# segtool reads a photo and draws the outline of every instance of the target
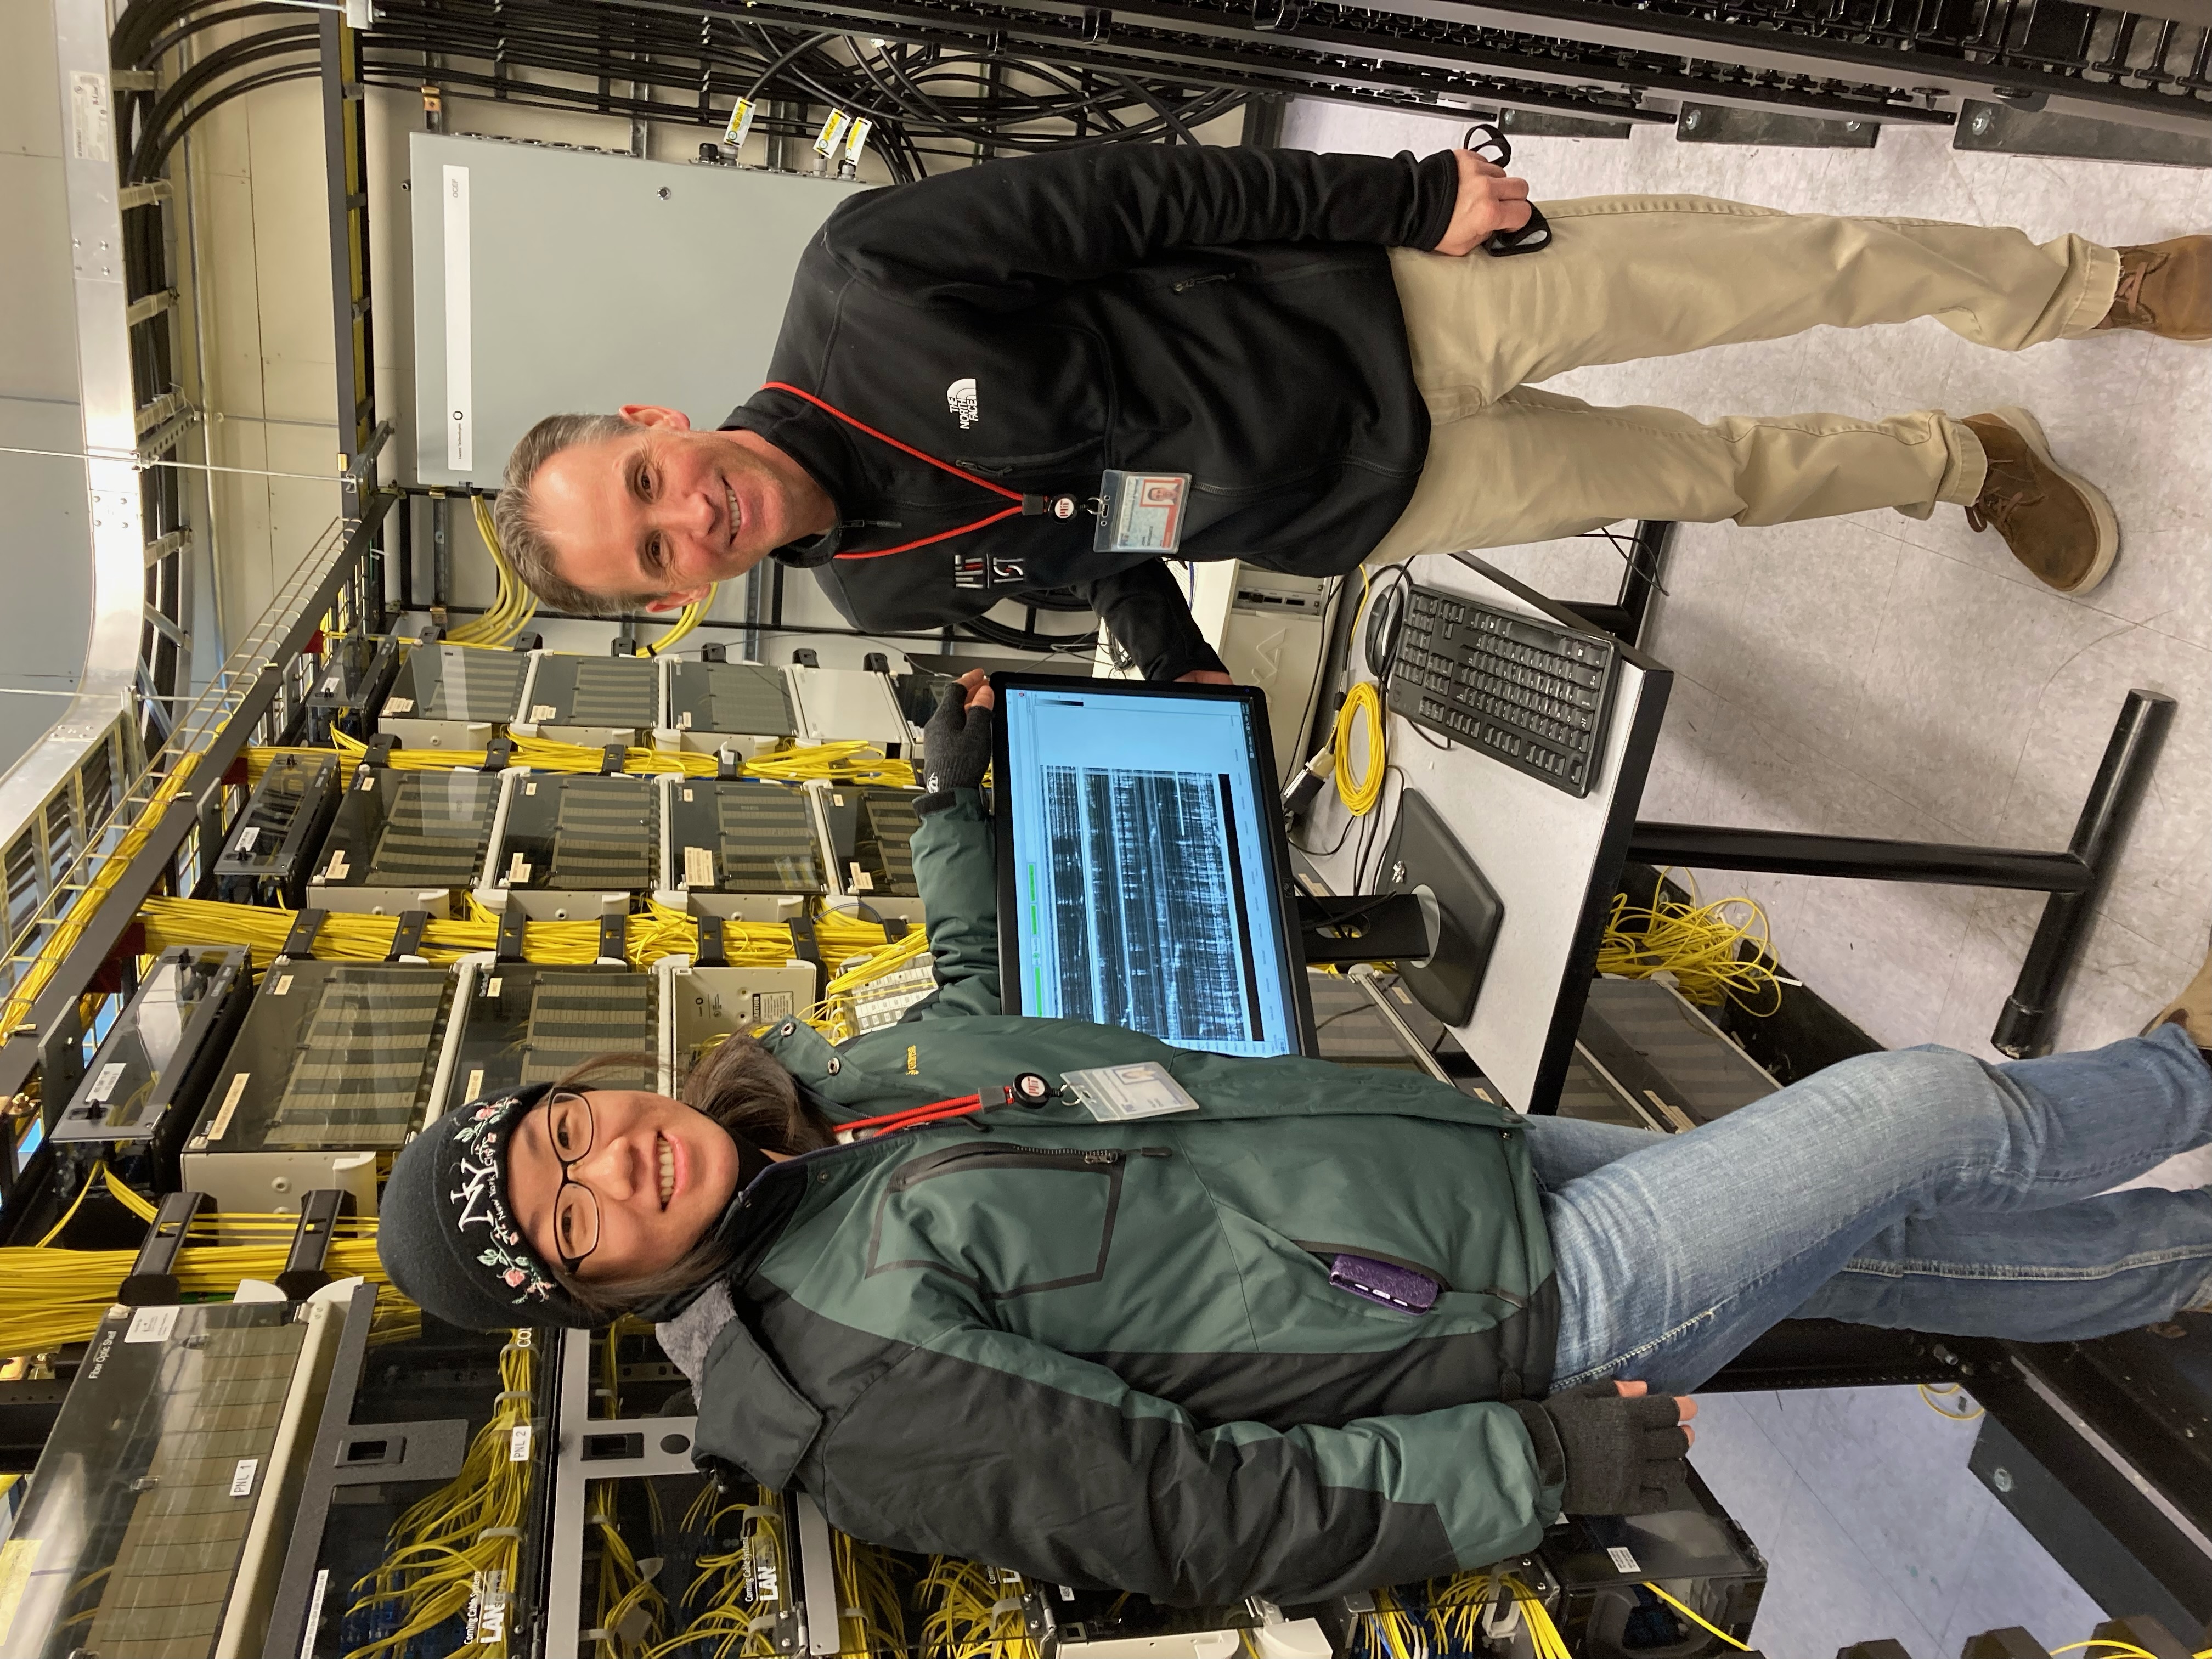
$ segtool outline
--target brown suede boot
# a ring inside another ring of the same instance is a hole
[[[2100,489],[2056,464],[2040,426],[2023,409],[2002,408],[1962,420],[1981,441],[1988,459],[1988,473],[1978,500],[1965,509],[1973,531],[1996,527],[2014,556],[2039,580],[2062,593],[2081,594],[2094,588],[2108,573],[2118,548],[2118,528],[2110,503]]]
[[[2212,1050],[2212,955],[2209,955],[2193,979],[2172,1004],[2143,1030],[2146,1036],[2166,1024],[2181,1024],[2200,1049]]]
[[[2120,247],[2121,274],[2112,307],[2096,329],[2148,331],[2166,338],[2199,343],[2212,340],[2212,236],[2200,234],[2176,238],[2154,244]]]

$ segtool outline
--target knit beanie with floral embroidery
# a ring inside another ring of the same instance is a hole
[[[430,1316],[463,1328],[491,1332],[520,1326],[590,1327],[595,1320],[568,1296],[525,1237],[508,1206],[506,1150],[516,1127],[551,1085],[540,1085],[451,1111],[416,1135],[398,1155],[381,1200],[378,1233],[379,1254],[394,1285]]]

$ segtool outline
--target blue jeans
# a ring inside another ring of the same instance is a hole
[[[1940,1047],[1867,1055],[1838,1065],[1680,1137],[1547,1116],[1528,1119],[1528,1139],[1551,1231],[1564,1307],[1554,1388],[1604,1379],[1644,1379],[1662,1392],[1692,1389],[1778,1321],[1798,1316],[1947,1334],[2061,1341],[2155,1323],[2204,1297],[2212,1277],[2212,1194],[2106,1190],[2212,1138],[2212,1072],[2179,1025],[2092,1051],[1995,1066]]]

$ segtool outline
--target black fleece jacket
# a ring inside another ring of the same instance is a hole
[[[920,450],[1025,494],[1092,498],[1107,468],[1192,474],[1180,559],[1243,559],[1275,570],[1316,575],[1349,572],[1383,537],[1411,497],[1430,436],[1384,249],[1435,246],[1448,226],[1458,185],[1453,156],[1382,158],[1240,149],[1113,145],[1000,161],[854,198],[831,215],[801,259],[769,374]],[[724,428],[752,430],[787,451],[829,489],[842,520],[825,538],[777,550],[786,563],[814,568],[838,609],[860,628],[907,629],[954,624],[1028,591],[1073,587],[1088,598],[1117,641],[1157,679],[1219,665],[1157,557],[1093,550],[1094,519],[1030,514],[906,551],[887,551],[988,516],[1007,501],[860,433],[787,392],[762,390],[733,411]]]

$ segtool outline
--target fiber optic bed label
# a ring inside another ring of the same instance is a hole
[[[1615,1569],[1625,1574],[1638,1575],[1641,1571],[1637,1557],[1626,1547],[1608,1547],[1607,1553]]]
[[[86,1099],[90,1103],[106,1103],[111,1099],[114,1090],[127,1069],[125,1062],[111,1062],[102,1066],[91,1089],[87,1091]]]
[[[250,1072],[240,1072],[233,1077],[222,1104],[205,1138],[210,1141],[222,1139],[238,1108],[251,1077]]]
[[[510,1462],[528,1462],[531,1455],[532,1431],[531,1424],[515,1425],[511,1431],[508,1453]]]
[[[242,854],[250,854],[256,849],[261,831],[258,826],[249,826],[241,832],[237,841],[237,850]]]
[[[692,887],[709,887],[714,884],[714,856],[710,849],[695,846],[687,846],[684,850],[684,884]]]
[[[180,1309],[175,1305],[143,1307],[133,1313],[123,1339],[128,1344],[156,1343],[166,1340],[173,1330]]]
[[[392,696],[386,699],[383,711],[386,714],[398,715],[411,714],[414,709],[413,699],[403,696]]]

